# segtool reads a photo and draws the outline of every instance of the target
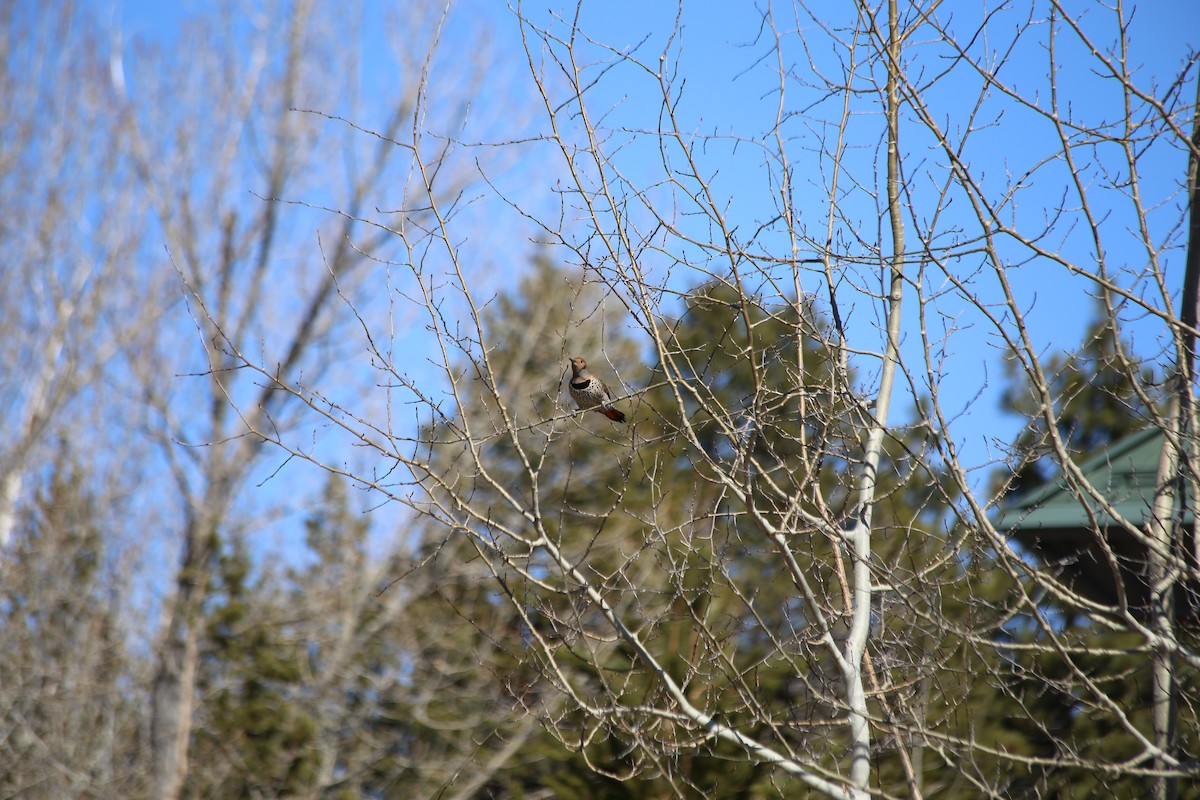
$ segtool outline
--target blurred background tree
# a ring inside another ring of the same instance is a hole
[[[1014,546],[993,511],[1029,496],[1135,429],[1164,426],[1162,385],[1188,327],[1174,302],[1175,258],[1190,246],[1179,164],[1194,164],[1195,55],[1136,74],[1125,56],[1147,29],[1158,51],[1178,23],[1135,26],[1126,6],[1004,5],[977,18],[924,3],[765,6],[749,19],[754,64],[729,99],[730,136],[691,112],[723,105],[703,84],[724,51],[684,55],[685,9],[639,46],[603,43],[605,23],[633,31],[632,19],[470,5],[229,1],[184,16],[177,31],[125,32],[85,3],[9,3],[0,12],[0,245],[0,586],[0,795],[31,798],[394,797],[1045,797],[1163,794],[1171,774],[1185,797],[1197,772],[1195,630],[1146,626],[1136,614],[1072,602],[1059,565]],[[1013,436],[985,413],[985,457],[964,456],[961,341],[1011,357],[1000,395],[1023,427]],[[562,385],[577,354],[616,391],[627,425],[575,410]],[[1178,741],[1164,754],[1150,711],[1162,653],[1177,661]],[[1061,310],[1084,295],[1101,299],[1079,351],[1061,354]],[[1179,586],[1200,575],[1191,554],[1170,564]],[[1036,291],[1055,296],[1046,338]],[[722,37],[745,20],[719,11]],[[523,91],[545,107],[529,124]]]

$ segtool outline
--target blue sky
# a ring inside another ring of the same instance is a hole
[[[776,111],[770,60],[759,61],[770,49],[759,39],[760,19],[749,5],[688,4],[682,18],[681,44],[670,50],[671,62],[687,80],[681,104],[686,126],[703,133],[755,136],[768,129]],[[1006,383],[1002,369],[1002,345],[969,305],[952,296],[931,306],[932,322],[955,330],[946,343],[940,385],[949,415],[963,414],[952,423],[953,436],[965,447],[967,464],[988,464],[1000,454],[991,444],[1010,441],[1020,421],[997,414],[998,395]],[[1066,164],[1040,164],[1053,150],[1053,135],[1045,121],[1001,98],[984,108],[992,125],[973,134],[966,157],[995,193],[1021,173],[1037,168],[1015,205],[1007,207],[1020,226],[1036,227],[1063,204],[1063,191],[1072,185]],[[1014,249],[1008,276],[1024,310],[1035,342],[1043,355],[1076,347],[1095,308],[1090,283]],[[1195,31],[1200,30],[1200,4],[1142,3],[1134,10],[1129,61],[1143,89],[1162,93],[1196,46]],[[730,200],[731,217],[748,229],[771,215],[770,195],[761,159],[751,148],[734,149],[712,141],[703,148],[702,163],[711,170],[713,190]],[[1057,39],[1060,109],[1095,126],[1120,121],[1120,95],[1113,81],[1097,73],[1086,49],[1063,33]],[[586,4],[581,25],[596,39],[620,48],[648,39],[640,51],[652,62],[665,43],[676,13],[670,4]],[[830,111],[812,94],[796,88],[787,101],[803,115],[789,122],[802,222],[820,230],[825,206],[821,182],[805,159],[817,120]],[[1167,204],[1151,214],[1152,236],[1160,236],[1179,219],[1179,188],[1187,164],[1181,151],[1162,148],[1139,153],[1147,205]],[[658,102],[649,80],[632,70],[627,79],[613,79],[593,94],[594,108],[611,109],[608,125],[654,126]],[[1101,216],[1109,269],[1126,270],[1131,283],[1144,254],[1129,218],[1121,214],[1128,200],[1120,194],[1099,192],[1091,198]],[[1019,47],[1002,70],[1001,78],[1046,104],[1047,55],[1041,42]],[[960,124],[978,83],[967,78],[930,87],[928,99],[951,132]],[[1063,224],[1042,244],[1089,267],[1092,242],[1078,219],[1071,225]],[[1126,332],[1144,356],[1154,358],[1161,349],[1161,326],[1132,312]],[[1095,188],[1102,166],[1120,165],[1120,153],[1102,149],[1098,153],[1078,152],[1076,165],[1090,190]],[[929,163],[936,179],[938,156],[920,130],[910,125],[901,130],[913,164]],[[877,324],[879,305],[851,292],[843,301],[854,307],[849,325],[859,333]],[[658,176],[654,147],[630,147],[622,166],[632,175]],[[879,157],[871,139],[879,124],[868,120],[854,153],[860,178]],[[991,52],[1003,47],[1006,33],[1025,21],[1019,8],[996,17],[998,35],[977,44],[977,50]],[[870,238],[877,218],[871,204],[847,197],[847,223],[859,220]],[[1092,10],[1084,19],[1084,30],[1103,46],[1112,32],[1111,20]],[[906,310],[906,345],[910,358],[920,352],[912,294]],[[802,79],[810,63],[793,36],[784,58]],[[959,30],[970,30],[970,16],[992,5],[953,4]],[[1166,256],[1168,282],[1181,279],[1183,253],[1179,250]],[[998,290],[984,274],[979,280],[984,297],[995,298]],[[834,20],[849,4],[818,4]],[[830,68],[830,53],[812,52],[815,64]],[[939,68],[936,57],[926,57],[920,66],[931,73]],[[821,35],[802,23],[801,30],[817,44]],[[913,210],[918,217],[932,210],[919,204]],[[821,295],[818,279],[809,288]]]
[[[762,21],[754,3],[688,3],[681,17],[682,32],[667,49],[670,64],[686,77],[680,107],[687,127],[723,136],[762,136],[776,112],[768,47],[759,37]],[[949,413],[965,412],[951,430],[967,451],[966,462],[983,464],[997,457],[989,442],[1010,440],[1019,422],[997,415],[997,397],[1004,385],[1000,347],[981,320],[959,300],[950,298],[933,306],[934,322],[955,328],[945,350],[941,381]],[[1030,327],[1044,352],[1075,347],[1094,307],[1085,283],[1036,262],[1011,271],[1010,279],[1029,312]],[[1138,3],[1133,13],[1131,64],[1140,64],[1146,87],[1161,90],[1195,45],[1200,23],[1200,4],[1180,1]],[[700,151],[716,192],[729,201],[730,216],[748,231],[773,214],[771,190],[759,151],[724,140],[711,142]],[[595,40],[624,51],[642,41],[641,52],[651,63],[667,45],[678,11],[671,3],[585,2],[580,25]],[[998,186],[1045,156],[1043,133],[1016,107],[995,105],[995,127],[975,133],[970,157]],[[654,128],[662,105],[648,76],[632,70],[607,77],[589,94],[592,108],[610,110],[603,123],[611,128]],[[798,115],[789,122],[802,222],[819,231],[823,218],[822,178],[804,158],[812,146],[813,121],[830,110],[800,89],[788,97]],[[94,4],[115,27],[117,19],[125,42],[145,37],[172,43],[182,19],[206,9],[208,4],[119,1]],[[533,101],[515,16],[503,4],[475,1],[456,5],[457,18],[467,20],[485,16],[503,77],[518,98],[524,93]],[[1110,113],[1105,93],[1111,83],[1093,74],[1085,52],[1072,53],[1064,36],[1060,58],[1073,112],[1086,119]],[[556,174],[553,155],[533,149],[534,157],[509,169],[507,184],[524,203],[539,209]],[[1053,210],[1069,177],[1064,167],[1043,167],[1012,214],[1031,223]],[[635,183],[655,181],[661,170],[653,137],[632,136],[619,161]],[[1165,196],[1183,177],[1180,153],[1144,153],[1142,165],[1147,184]],[[1002,75],[1022,89],[1045,81],[1045,54],[1032,46],[1012,59]],[[485,250],[501,271],[520,269],[531,252],[523,240],[516,246],[485,245],[489,234],[477,232],[473,246]],[[851,336],[878,324],[878,305],[850,291],[846,296]],[[1132,320],[1129,331],[1144,354],[1157,352],[1159,331],[1151,322]],[[1115,236],[1106,255],[1116,264],[1137,263],[1136,237]],[[859,219],[869,239],[877,222],[870,203],[855,208],[847,201],[848,225]],[[1056,243],[1066,252],[1083,253],[1090,244],[1078,226]],[[854,157],[861,171],[879,156],[871,148],[869,123]],[[363,72],[370,76],[379,30],[366,25]],[[785,56],[802,77],[808,56],[793,38]],[[954,109],[954,84],[930,89],[931,102]],[[906,346],[915,355],[916,306],[908,305]],[[987,6],[955,3],[960,25]],[[1100,34],[1108,21],[1091,11],[1084,25]],[[482,140],[512,136],[512,130],[472,130]],[[1168,278],[1180,276],[1182,253],[1170,254]],[[1156,215],[1166,227],[1179,213],[1168,207]],[[901,132],[917,148],[928,146],[919,133]],[[826,3],[830,19],[845,12],[846,4]],[[832,64],[828,52],[813,52],[814,64]],[[528,7],[538,20],[546,20],[546,4]],[[572,4],[553,5],[568,20],[575,10]],[[469,58],[473,43],[465,39],[454,44]],[[801,30],[816,43],[820,33],[809,24]],[[496,119],[480,97],[481,119]],[[914,152],[914,163],[938,157]],[[1014,12],[1005,25],[1017,25],[1023,20]],[[980,46],[1000,47],[1001,36]],[[810,291],[825,291],[817,279]],[[1127,224],[1114,215],[1112,225]]]

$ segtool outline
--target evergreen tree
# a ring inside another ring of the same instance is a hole
[[[1130,433],[1143,429],[1151,424],[1155,405],[1161,401],[1152,369],[1145,365],[1130,364],[1124,354],[1131,352],[1130,343],[1122,342],[1116,324],[1101,310],[1085,334],[1083,347],[1078,352],[1061,354],[1047,358],[1044,366],[1052,393],[1055,413],[1054,428],[1071,453],[1080,461]],[[1002,398],[1002,410],[1028,420],[1028,424],[1010,448],[1018,464],[1011,473],[1001,472],[996,478],[1005,482],[1007,493],[1012,497],[1024,495],[1048,483],[1057,476],[1057,467],[1047,453],[1048,426],[1028,385],[1015,380],[1015,369],[1009,361],[1009,386]],[[1150,391],[1148,399],[1142,392]]]
[[[62,446],[44,485],[37,492],[30,508],[19,516],[11,544],[0,559],[0,585],[5,586],[0,608],[0,724],[0,796],[50,800],[87,795],[97,786],[107,787],[112,796],[136,796],[140,793],[138,733],[139,696],[130,693],[128,679],[135,662],[126,654],[126,633],[120,620],[121,597],[114,592],[107,572],[102,509],[88,487],[88,476]]]
[[[205,723],[197,727],[193,751],[195,764],[185,785],[185,797],[208,798],[297,797],[317,776],[316,726],[300,700],[305,653],[301,643],[286,637],[284,610],[276,583],[268,572],[253,579],[250,558],[243,545],[235,544],[220,555],[207,609],[197,685],[204,699],[199,711]]]
[[[715,283],[690,291],[679,319],[662,323],[673,329],[671,358],[641,373],[635,368],[637,347],[597,290],[542,262],[515,292],[498,297],[487,314],[490,371],[503,379],[482,389],[430,434],[448,447],[440,481],[490,497],[490,523],[520,531],[523,520],[499,490],[526,500],[534,492],[551,536],[570,558],[609,587],[607,597],[619,614],[635,620],[672,677],[696,702],[752,736],[794,730],[795,747],[839,736],[838,673],[824,648],[804,639],[807,611],[761,523],[792,526],[792,552],[823,593],[819,600],[843,635],[848,601],[838,589],[842,555],[838,526],[856,512],[849,487],[860,453],[859,431],[868,412],[853,388],[857,377],[834,361],[824,321],[799,305],[765,307]],[[547,729],[475,796],[520,797],[550,790],[558,797],[778,797],[770,765],[747,762],[735,748],[638,711],[602,721],[579,711],[557,714],[551,701],[564,679],[583,696],[618,698],[623,709],[654,708],[662,687],[591,607],[574,593],[572,580],[535,549],[526,556],[525,573],[541,576],[536,587],[507,567],[501,553],[477,552],[468,535],[445,537],[444,523],[457,524],[448,492],[440,524],[429,526],[429,552],[478,567],[480,587],[493,569],[521,612],[520,619],[489,629],[530,672],[530,708],[544,719]],[[926,567],[936,548],[912,548],[935,530],[946,506],[947,484],[924,464],[922,435],[916,427],[889,442],[882,470],[883,497],[877,523],[893,532],[878,555],[880,574],[930,576]],[[571,355],[585,355],[596,372],[612,369],[635,396],[618,401],[630,420],[624,429],[593,413],[565,420],[560,379]],[[921,623],[896,612],[877,653],[881,679],[928,655],[913,649],[910,636]],[[713,471],[728,467],[737,453],[748,454],[734,473],[746,496],[739,500]],[[464,439],[482,436],[487,475],[472,473]],[[508,598],[479,591],[464,613],[486,615]],[[660,378],[670,370],[691,392],[679,397]],[[666,751],[637,746],[645,731],[652,731]],[[517,434],[507,436],[499,420],[506,412]],[[549,642],[553,663],[529,639]],[[812,527],[797,521],[808,517],[830,523]],[[911,607],[911,597],[888,608]],[[513,547],[496,535],[497,548]]]
[[[322,499],[305,522],[307,552],[287,569],[255,568],[243,547],[227,547],[221,552],[206,611],[199,684],[203,692],[187,797],[297,797],[336,800],[437,795],[473,780],[488,760],[536,724],[512,714],[515,661],[486,643],[503,620],[482,621],[475,585],[433,568],[418,570],[407,550],[407,532],[373,543],[369,518],[353,509],[345,482],[331,476]],[[467,624],[463,608],[474,608]]]
[[[1038,622],[1027,612],[1016,616],[999,634],[1000,642],[1012,642],[1013,667],[988,708],[1010,704],[1021,713],[1005,714],[1006,748],[1044,761],[1030,768],[1014,796],[1045,797],[1135,797],[1150,794],[1151,778],[1126,772],[1115,777],[1096,771],[1092,763],[1118,764],[1137,758],[1144,746],[1130,729],[1151,731],[1151,660],[1143,634],[1118,617],[1100,624],[1056,595],[1039,593]],[[1102,314],[1089,329],[1080,350],[1051,359],[1055,426],[1076,464],[1085,461],[1126,436],[1152,425],[1166,404],[1152,370],[1127,358],[1132,349],[1111,319]],[[1047,455],[1048,422],[1037,413],[1027,388],[1017,384],[1005,394],[1005,410],[1031,420],[1012,446],[1018,465],[1013,475],[998,474],[995,485],[1007,488],[1010,499],[1022,497],[1060,478],[1061,465]],[[1194,708],[1180,707],[1180,752],[1194,752],[1199,742]],[[1193,696],[1200,675],[1185,663],[1177,676],[1179,697]],[[1189,648],[1196,647],[1195,630],[1182,628],[1178,631]],[[1200,786],[1181,785],[1179,797],[1200,797]],[[1107,535],[1099,528],[1094,534],[1099,542]]]

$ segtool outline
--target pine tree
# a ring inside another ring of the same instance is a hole
[[[196,729],[192,767],[185,785],[185,797],[296,797],[313,782],[317,773],[316,726],[299,699],[305,656],[302,644],[286,637],[284,609],[277,583],[269,573],[253,577],[250,556],[243,545],[234,544],[220,555],[206,611],[197,686],[203,699],[199,711],[204,723]]]
[[[1152,419],[1152,412],[1137,388],[1156,386],[1153,370],[1145,365],[1127,366],[1125,354],[1131,352],[1129,342],[1122,342],[1115,323],[1101,311],[1085,333],[1083,347],[1076,352],[1049,357],[1045,365],[1055,405],[1055,429],[1073,455],[1080,461],[1129,434],[1148,427]],[[997,479],[1004,482],[1011,499],[1045,485],[1056,477],[1057,471],[1053,461],[1047,457],[1047,422],[1036,410],[1038,406],[1028,386],[1015,380],[1015,370],[1009,362],[1009,386],[1002,398],[1002,410],[1029,421],[1010,449],[1018,465],[1010,472],[998,472]],[[1151,388],[1150,400],[1155,403],[1161,400],[1158,390]]]
[[[1122,763],[1137,758],[1144,746],[1112,712],[1115,707],[1136,730],[1151,731],[1151,663],[1143,635],[1119,618],[1100,624],[1053,595],[1043,596],[1038,611],[1053,632],[1053,637],[1026,614],[1019,615],[997,636],[1014,644],[1012,678],[986,707],[996,709],[1010,702],[1017,713],[1005,714],[1006,745],[1011,751],[1049,760],[1025,774],[1023,796],[1052,797],[1131,797],[1149,795],[1151,778],[1124,773],[1115,778],[1096,771],[1090,763]],[[1056,428],[1076,463],[1081,463],[1126,436],[1149,426],[1165,404],[1151,368],[1133,363],[1125,354],[1133,352],[1112,320],[1102,313],[1088,330],[1082,347],[1075,353],[1057,356],[1051,362]],[[1006,488],[1012,500],[1062,478],[1060,466],[1046,454],[1047,422],[1037,414],[1025,388],[1017,383],[1005,395],[1005,410],[1031,420],[1012,446],[1018,464],[1013,474],[999,473],[994,485]],[[1199,742],[1194,709],[1184,706],[1180,717],[1181,752],[1194,752]],[[1180,697],[1193,696],[1200,673],[1184,664],[1178,676]],[[1200,787],[1180,785],[1180,797],[1200,797]],[[1195,648],[1194,630],[1181,630],[1186,646]]]
[[[853,389],[856,377],[835,362],[822,319],[799,306],[765,307],[714,284],[693,289],[673,328],[671,362],[637,370],[637,347],[623,332],[619,315],[605,315],[597,291],[543,262],[515,292],[498,297],[488,314],[491,373],[503,377],[477,393],[434,433],[448,443],[482,431],[487,477],[468,472],[471,460],[450,449],[442,479],[476,499],[500,488],[524,499],[533,490],[554,542],[595,576],[605,576],[610,602],[627,618],[636,618],[667,670],[696,702],[754,736],[785,727],[815,741],[838,736],[837,672],[824,650],[794,634],[806,612],[759,521],[786,525],[794,499],[806,513],[836,523],[811,530],[795,525],[795,554],[821,587],[836,587],[840,542],[829,530],[856,512],[848,488],[857,465],[864,408]],[[469,536],[445,536],[443,522],[429,527],[429,552],[476,567],[480,586],[494,569],[508,595],[459,606],[462,614],[491,616],[496,604],[508,600],[522,610],[522,618],[486,630],[504,641],[514,660],[536,669],[527,675],[531,711],[542,717],[547,729],[475,796],[508,797],[551,791],[558,797],[656,798],[676,792],[705,797],[779,796],[770,766],[747,762],[737,750],[636,712],[603,722],[577,711],[556,712],[551,703],[563,674],[584,696],[619,697],[624,708],[653,707],[662,688],[589,606],[573,595],[571,580],[548,561],[540,566],[540,586],[529,585],[496,554],[476,550]],[[884,501],[879,523],[894,532],[881,550],[879,570],[937,526],[948,489],[922,462],[923,437],[916,428],[890,442],[883,468]],[[622,402],[629,428],[618,429],[595,413],[565,420],[560,381],[570,354],[614,371],[635,396]],[[899,614],[877,655],[881,677],[925,653],[913,653]],[[738,478],[749,489],[749,502],[733,501],[709,465],[727,465],[737,452],[749,452]],[[497,495],[488,508],[495,525],[521,529],[520,514]],[[836,589],[820,599],[836,620],[846,611],[846,600]],[[667,371],[695,391],[680,398],[660,380]],[[530,637],[544,639],[558,656],[552,667]],[[927,555],[910,555],[901,568],[917,575]],[[516,442],[503,432],[501,404],[518,432]],[[662,747],[641,748],[638,736],[651,729]],[[535,464],[537,484],[529,485],[529,463]],[[698,438],[684,435],[685,419]]]
[[[113,589],[105,553],[102,505],[89,489],[89,477],[63,446],[45,482],[15,527],[12,543],[0,560],[0,584],[5,588],[0,613],[0,723],[4,733],[0,753],[0,796],[53,800],[60,797],[93,796],[94,791],[108,791],[110,796],[136,796],[140,793],[138,733],[139,696],[130,693],[128,678],[136,663],[126,650],[127,634],[121,620],[122,599]]]

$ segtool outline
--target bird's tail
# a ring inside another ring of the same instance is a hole
[[[610,407],[599,409],[605,416],[614,421],[623,423],[626,418],[624,413],[615,408]]]

